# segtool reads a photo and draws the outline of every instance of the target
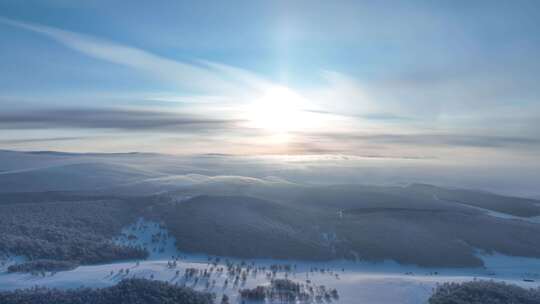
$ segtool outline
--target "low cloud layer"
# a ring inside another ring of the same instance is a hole
[[[540,138],[516,137],[489,135],[474,135],[452,134],[429,133],[425,134],[384,134],[370,135],[349,133],[331,134],[323,134],[316,135],[316,136],[329,139],[337,140],[362,142],[369,143],[407,145],[432,146],[467,147],[496,148],[501,147],[513,147],[520,146],[540,148]]]
[[[233,128],[239,121],[231,120],[225,120],[206,118],[194,115],[182,113],[173,113],[153,111],[128,110],[114,109],[58,109],[56,110],[49,110],[18,112],[10,112],[0,113],[0,129],[48,129],[52,128],[67,129],[75,128],[78,129],[112,129],[126,131],[173,131],[179,133],[202,133],[212,131],[221,131]]]

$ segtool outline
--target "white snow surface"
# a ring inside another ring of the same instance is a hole
[[[288,261],[265,259],[255,259],[245,260],[244,270],[250,265],[254,265],[245,282],[234,286],[232,278],[228,276],[226,271],[220,272],[215,270],[222,267],[226,268],[226,262],[240,266],[243,261],[239,259],[221,257],[217,264],[212,264],[215,260],[203,254],[187,254],[178,252],[175,248],[175,239],[157,223],[140,219],[136,223],[125,228],[122,235],[115,240],[119,243],[144,246],[151,251],[150,259],[143,261],[128,261],[101,265],[81,266],[73,270],[39,276],[29,274],[7,273],[4,269],[0,269],[0,290],[10,290],[40,286],[60,288],[95,287],[105,287],[113,285],[125,278],[133,277],[160,280],[215,293],[218,304],[223,293],[227,294],[231,299],[231,303],[241,303],[237,290],[270,284],[270,279],[267,275],[270,265],[291,265],[291,271],[279,270],[274,278],[288,278],[299,283],[307,284],[306,280],[310,280],[312,285],[323,285],[327,288],[336,288],[340,298],[331,302],[345,304],[368,303],[375,304],[416,303],[426,303],[434,288],[438,283],[449,282],[461,282],[479,279],[502,281],[530,288],[540,287],[540,259],[504,256],[500,254],[486,255],[478,255],[485,261],[485,268],[457,269],[429,268],[401,265],[390,260],[378,263],[342,261],[322,262]],[[197,283],[194,278],[184,279],[184,271],[189,268],[211,272],[210,278],[203,278],[201,274]],[[525,277],[535,282],[524,282]],[[258,269],[257,273],[253,274],[253,267]],[[228,286],[223,286],[228,277]],[[131,234],[131,241],[127,238]]]

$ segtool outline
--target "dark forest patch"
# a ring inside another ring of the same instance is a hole
[[[112,287],[99,289],[82,288],[71,290],[64,290],[44,288],[37,288],[4,292],[0,292],[0,303],[5,304],[66,304],[81,303],[104,304],[154,304],[171,303],[194,304],[214,304],[213,294],[198,292],[186,287],[178,287],[164,282],[141,279],[127,279]]]

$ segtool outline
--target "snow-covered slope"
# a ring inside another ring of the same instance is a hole
[[[160,176],[160,174],[139,169],[135,167],[104,163],[79,163],[54,166],[43,168],[14,171],[0,173],[0,192],[22,192],[55,191],[92,190],[113,187],[122,184]]]
[[[199,174],[184,174],[182,175],[169,175],[139,180],[111,187],[107,191],[111,193],[130,195],[146,195],[181,190],[185,191],[188,190],[194,193],[213,193],[218,194],[225,193],[235,194],[247,192],[255,194],[259,192],[271,191],[275,192],[290,187],[300,186],[285,180],[273,177],[257,178],[240,176],[224,175],[210,176]]]
[[[173,256],[177,256],[178,252],[175,245],[176,240],[159,222],[147,221],[140,217],[137,222],[123,229],[121,235],[113,241],[118,244],[137,247],[139,246],[144,248],[150,253],[148,260],[169,259]]]
[[[456,203],[466,207],[480,211],[490,216],[503,219],[516,220],[524,221],[534,223],[540,223],[540,216],[525,217],[512,215],[507,213],[500,212],[487,209],[469,205],[464,204]]]

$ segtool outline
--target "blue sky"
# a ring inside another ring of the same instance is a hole
[[[369,157],[435,160],[448,163],[537,165],[540,148],[540,4],[536,1],[81,1],[21,1],[1,0],[0,5],[0,149],[116,152],[145,151],[185,154],[218,153],[249,155],[272,154],[333,154]]]

